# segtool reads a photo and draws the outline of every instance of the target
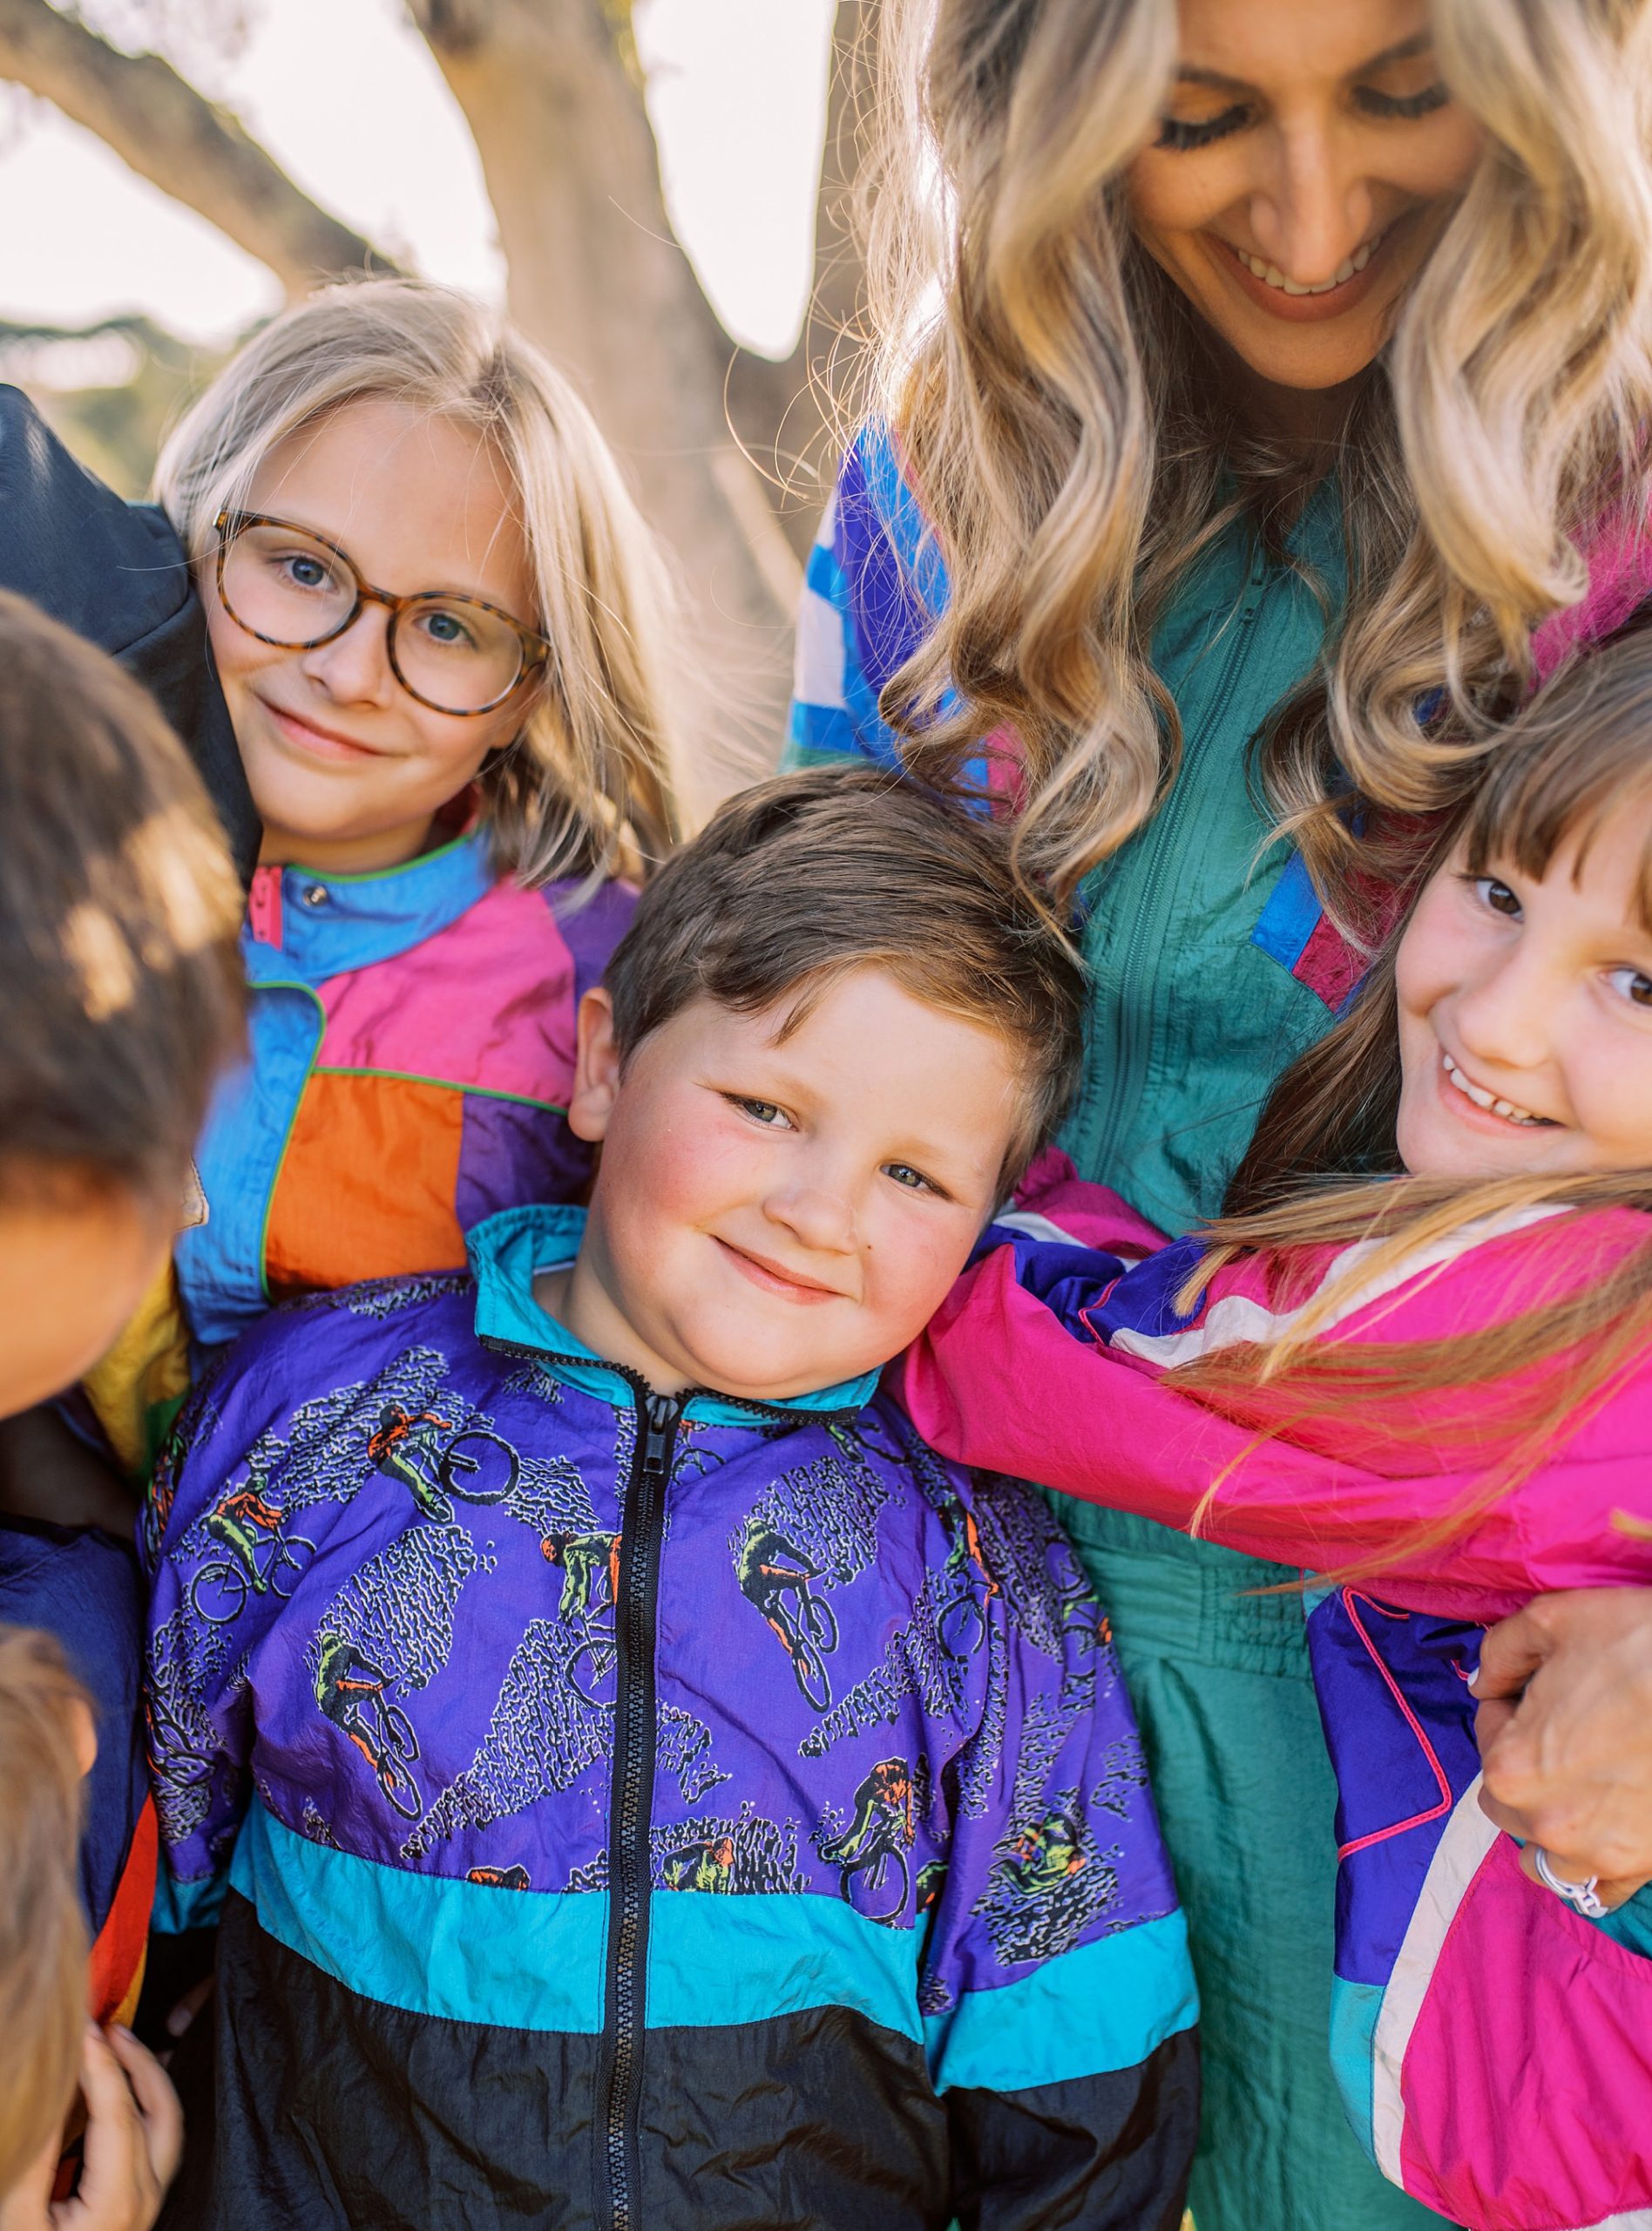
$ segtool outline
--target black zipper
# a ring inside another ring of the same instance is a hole
[[[638,1434],[623,1508],[616,1626],[618,1685],[609,1836],[609,1922],[605,1997],[604,2045],[599,2078],[602,2140],[607,2172],[612,2231],[639,2231],[638,2199],[640,2185],[640,2117],[651,1877],[650,1835],[655,1753],[655,1628],[666,1491],[682,1405],[679,1400],[650,1392],[638,1396]]]
[[[694,1387],[675,1398],[654,1393],[639,1373],[623,1366],[607,1364],[633,1389],[638,1431],[623,1502],[615,1624],[617,1694],[608,1845],[609,1924],[605,1976],[605,2021],[597,2087],[599,2139],[608,2184],[608,2231],[640,2231],[640,2105],[652,1865],[650,1838],[655,1760],[657,1609],[666,1497],[677,1435],[688,1402],[701,1394],[768,1420],[798,1425],[837,1417],[837,1409],[802,1412]],[[480,1344],[497,1352],[545,1363],[590,1361],[485,1334]]]

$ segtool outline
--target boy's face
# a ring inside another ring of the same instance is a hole
[[[166,1262],[175,1218],[166,1208],[139,1201],[127,1188],[95,1186],[52,1172],[32,1188],[16,1179],[17,1197],[0,1197],[0,1417],[23,1411],[70,1387],[106,1353]]]
[[[544,1298],[596,1352],[639,1370],[662,1392],[698,1385],[753,1399],[777,1399],[816,1390],[886,1362],[916,1336],[950,1288],[995,1204],[1000,1170],[1022,1110],[1010,1053],[995,1034],[920,1003],[880,968],[864,967],[836,982],[784,1041],[775,1040],[792,1003],[748,1016],[701,999],[642,1041],[620,1072],[606,993],[590,993],[581,1012],[579,1071],[570,1115],[574,1130],[603,1147],[586,1242],[571,1278]]]

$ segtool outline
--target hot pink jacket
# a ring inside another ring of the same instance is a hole
[[[1111,1193],[1075,1181],[1061,1156],[1049,1156],[898,1371],[900,1391],[922,1434],[948,1457],[1037,1480],[1184,1529],[1215,1486],[1202,1530],[1226,1545],[1317,1573],[1391,1556],[1378,1580],[1303,1593],[1316,1683],[1338,1788],[1339,1878],[1331,2057],[1351,2121],[1384,2172],[1427,2206],[1473,2231],[1652,2231],[1652,1892],[1599,1927],[1523,1876],[1515,1845],[1482,1814],[1469,1676],[1483,1625],[1551,1589],[1652,1582],[1652,1544],[1622,1530],[1617,1514],[1652,1520],[1652,1354],[1561,1434],[1535,1472],[1439,1546],[1397,1555],[1418,1524],[1461,1507],[1482,1476],[1463,1437],[1475,1419],[1463,1395],[1436,1399],[1437,1438],[1401,1440],[1394,1417],[1354,1405],[1330,1425],[1259,1437],[1165,1382],[1170,1366],[1229,1344],[1270,1337],[1290,1311],[1255,1259],[1222,1269],[1186,1314],[1175,1302],[1201,1253],[1195,1239],[1167,1244]],[[1439,1338],[1503,1319],[1604,1270],[1647,1237],[1647,1218],[1627,1210],[1537,1214],[1457,1237],[1357,1298],[1326,1336],[1357,1343]],[[1347,1252],[1325,1250],[1305,1279],[1311,1292],[1345,1267]]]

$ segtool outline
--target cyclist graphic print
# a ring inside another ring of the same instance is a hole
[[[445,1281],[433,1290],[338,1294],[270,1314],[196,1390],[160,1465],[144,1530],[153,1580],[146,1712],[174,1903],[193,1915],[230,1891],[227,1921],[320,1970],[358,2032],[370,2006],[516,2034],[535,2065],[545,2028],[594,2041],[616,2004],[691,2038],[702,2024],[699,1992],[735,1999],[734,2030],[829,2003],[911,2038],[928,2098],[1006,2051],[1016,1985],[1038,1980],[1037,2039],[1047,2038],[1046,1980],[1074,1959],[1073,2036],[1082,2040],[1109,1941],[1154,1930],[1163,1974],[1185,1976],[1180,1919],[1107,1628],[1043,1502],[1016,1483],[979,1481],[931,1455],[885,1397],[764,1407],[644,1396],[620,1374],[543,1353],[486,1333],[485,1289]],[[640,1997],[616,1997],[606,1909],[632,1900]],[[1177,1983],[1150,2051],[1192,2018],[1190,1987]],[[257,2023],[264,1983],[233,2018]]]

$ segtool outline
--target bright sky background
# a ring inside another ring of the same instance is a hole
[[[674,223],[735,336],[775,355],[789,349],[806,296],[833,0],[636,0],[637,24]],[[207,71],[179,57],[205,91],[232,106],[307,192],[390,251],[409,254],[425,275],[497,298],[504,281],[473,145],[429,52],[394,0],[252,0],[253,31],[241,55]],[[272,277],[206,223],[133,176],[101,142],[37,103],[0,138],[0,317],[75,325],[136,308],[191,340],[222,341],[281,300]]]

